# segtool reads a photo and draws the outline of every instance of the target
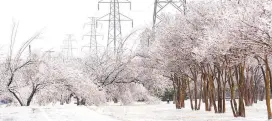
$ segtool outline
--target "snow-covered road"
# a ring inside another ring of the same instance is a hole
[[[120,121],[116,119],[112,117],[103,115],[93,111],[83,106],[84,107],[70,106],[57,106],[55,107],[16,107],[0,108],[0,121]]]

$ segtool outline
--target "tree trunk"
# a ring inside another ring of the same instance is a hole
[[[237,117],[237,106],[235,98],[235,88],[232,72],[230,67],[228,74],[229,72],[228,77],[229,75],[228,80],[228,81],[230,89],[231,98],[230,101],[231,107],[233,114],[234,117]]]
[[[190,83],[189,80],[190,82],[189,78],[187,81],[189,81],[187,83],[189,94],[190,101],[191,109],[194,110],[193,104],[191,91],[190,87]]]
[[[22,101],[15,92],[11,89],[10,90],[10,86],[14,80],[13,81],[14,77],[14,73],[12,73],[10,79],[9,77],[9,81],[7,85],[8,90],[15,98],[19,103],[21,106],[25,106],[24,105]]]
[[[260,93],[260,101],[263,101],[264,99],[265,92],[265,88],[263,86],[260,91],[261,95]]]
[[[195,97],[194,95],[195,99],[195,103],[194,108],[195,106],[195,110],[197,110],[197,103],[198,105],[197,101],[198,103],[197,95],[197,91],[198,93],[197,88],[197,78],[195,76],[194,85],[194,91]]]
[[[209,84],[210,90],[209,91],[210,95],[209,93],[210,97],[210,101],[211,105],[209,106],[213,106],[215,113],[219,113],[218,112],[215,99],[215,90],[213,76],[211,75],[209,75],[209,82],[210,86]]]
[[[176,96],[176,109],[181,109],[181,95],[182,97],[181,92],[181,87],[180,80],[175,73],[174,77],[174,81],[177,88],[176,91],[177,89]]]
[[[203,91],[202,93],[203,87],[202,85],[203,79],[201,76],[200,89],[200,93],[198,94],[200,94],[199,98],[199,102],[198,105],[197,110],[200,110],[202,99],[202,95]]]
[[[226,95],[225,92],[226,94],[226,82],[224,82],[223,89],[223,113],[227,112],[226,111],[226,97],[225,99]]]
[[[11,94],[12,92],[13,97],[14,96],[21,106],[24,106],[24,104],[20,98],[18,97],[16,93],[9,89],[8,89]]]
[[[209,85],[208,81],[207,74],[204,74],[203,79],[203,81],[204,85],[203,83],[204,87],[203,86],[204,95],[205,109],[205,111],[212,111],[210,110],[209,101],[209,92],[208,94]]]
[[[221,81],[221,72],[220,67],[214,67],[217,68],[217,94],[218,108],[218,113],[223,113],[223,104],[222,101],[223,103],[222,95],[223,91],[222,93],[222,88],[221,84],[222,86]]]
[[[239,90],[239,107],[238,111],[239,110],[238,114],[240,114],[237,116],[245,117],[245,112],[244,97],[243,99],[244,95],[244,84],[245,80],[244,71],[245,64],[244,66],[241,62],[239,68],[240,72],[238,73],[240,73],[239,78],[240,76],[239,81],[239,86],[238,84]]]
[[[31,93],[27,100],[27,106],[30,106],[30,104],[33,98],[37,91],[37,87],[35,86],[34,85]]]
[[[177,86],[176,88],[176,83],[174,79],[174,76],[172,74],[171,77],[172,84],[174,91],[173,100],[173,104],[176,104],[177,100],[177,88],[176,90]],[[176,106],[176,108],[177,108],[177,107]]]
[[[268,119],[272,119],[271,109],[270,104],[270,90],[271,92],[270,88],[271,86],[270,81],[271,83],[270,79],[271,75],[270,67],[269,67],[267,55],[265,55],[265,60],[264,58],[265,64],[265,66],[266,68],[264,77],[265,81],[265,87],[266,97],[266,101],[267,109]]]
[[[181,78],[176,75],[178,74],[174,74],[174,76],[172,77],[174,84],[173,84],[175,87],[177,91],[176,92],[176,109],[180,109],[185,107],[186,90],[187,84],[186,86],[186,81],[187,81],[185,76],[182,76]]]

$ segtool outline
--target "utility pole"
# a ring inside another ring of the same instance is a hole
[[[73,41],[74,41],[76,40],[72,39],[73,35],[71,34],[67,34],[67,40],[66,38],[63,42],[64,45],[63,50],[67,50],[66,53],[66,57],[68,58],[73,57],[73,50],[77,48],[73,48]]]
[[[98,46],[97,37],[99,36],[103,36],[101,35],[97,35],[96,26],[97,26],[96,19],[95,17],[89,17],[90,21],[84,25],[84,29],[86,25],[90,26],[90,28],[91,28],[89,32],[83,36],[83,38],[86,37],[90,37],[90,41],[88,45],[89,46],[82,46],[85,47],[89,47],[90,53],[91,51],[91,50],[95,48],[96,54],[98,50]]]
[[[29,58],[31,58],[32,54],[31,49],[31,45],[29,45]]]
[[[156,29],[156,28],[160,23],[163,18],[162,19],[162,15],[161,17],[160,14],[166,7],[171,5],[172,6],[181,13],[185,15],[186,13],[186,0],[155,0],[154,5],[153,22],[153,33],[155,33]],[[148,47],[150,44],[150,40],[148,40]],[[153,35],[154,37],[156,36],[154,35]]]
[[[127,0],[102,0],[98,2],[98,9],[99,11],[100,7],[99,5],[104,3],[106,4],[110,4],[110,12],[107,14],[97,19],[97,21],[107,21],[109,22],[108,33],[107,48],[107,52],[110,46],[112,42],[114,47],[114,51],[115,55],[117,52],[117,48],[121,47],[122,35],[121,22],[124,21],[131,21],[132,23],[132,28],[133,26],[133,20],[130,18],[121,13],[120,12],[120,4],[129,4],[131,10],[131,2]]]

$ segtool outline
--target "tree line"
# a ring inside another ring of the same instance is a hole
[[[161,74],[169,78],[172,82],[172,86],[175,91],[175,96],[176,108],[180,109],[185,107],[185,98],[189,96],[190,102],[190,106],[192,110],[199,110],[203,101],[206,111],[212,110],[216,113],[226,113],[226,98],[229,98],[232,112],[234,117],[246,117],[245,108],[265,98],[267,109],[268,119],[272,118],[270,102],[272,76],[271,75],[271,54],[272,18],[271,1],[267,0],[243,0],[221,1],[188,2],[186,6],[188,9],[185,15],[167,15],[161,20],[161,24],[153,31],[147,28],[142,37],[142,41],[152,40],[151,45],[145,49],[149,52],[141,55],[149,59],[152,58],[154,63],[156,63],[155,70],[163,70]]]

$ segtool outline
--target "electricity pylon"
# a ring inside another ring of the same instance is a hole
[[[159,25],[163,18],[162,17],[160,14],[163,10],[164,9],[168,6],[170,5],[172,6],[181,13],[186,14],[186,0],[155,0],[154,5],[153,22],[153,32],[154,34],[156,30],[156,27]],[[150,46],[150,40],[148,40],[147,44],[149,44],[146,46]],[[155,34],[153,35],[153,39],[155,38]]]
[[[87,27],[87,25],[90,26],[90,31],[82,37],[85,38],[83,37],[88,37],[90,38],[90,42],[89,42],[88,46],[84,46],[81,48],[88,47],[89,47],[90,53],[95,47],[95,51],[97,54],[98,49],[98,45],[97,38],[98,36],[102,36],[103,35],[98,35],[96,29],[97,24],[96,22],[96,18],[94,17],[89,17],[90,21],[84,25],[84,29],[86,25]]]
[[[97,21],[107,21],[109,22],[108,33],[107,47],[107,51],[113,42],[114,50],[115,55],[117,52],[117,48],[119,48],[122,42],[122,35],[121,22],[124,21],[131,21],[132,23],[132,28],[133,26],[133,20],[130,18],[121,13],[120,12],[120,4],[129,4],[131,10],[131,2],[127,0],[102,0],[98,2],[98,10],[100,9],[99,6],[99,5],[103,3],[110,4],[110,12],[107,14],[97,19]]]
[[[177,10],[181,13],[183,13],[185,16],[186,12],[186,0],[155,0],[154,6],[153,21],[153,27],[157,27],[155,26],[161,22],[159,21],[163,19],[162,18],[159,14],[160,12],[168,6],[171,5]]]
[[[77,48],[74,48],[73,45],[73,41],[75,41],[72,37],[74,36],[71,34],[67,34],[67,40],[66,38],[63,42],[64,46],[62,49],[64,50],[62,51],[67,50],[66,53],[66,55],[67,59],[71,57],[73,57],[73,50]]]

